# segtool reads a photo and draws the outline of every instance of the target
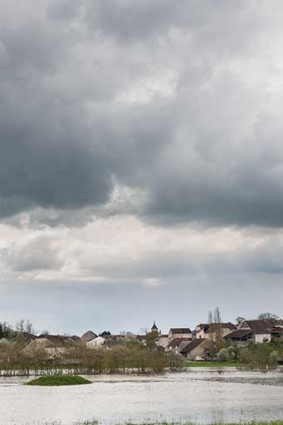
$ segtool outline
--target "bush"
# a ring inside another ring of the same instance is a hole
[[[239,360],[239,349],[236,345],[232,345],[227,348],[229,349],[227,349],[231,360],[235,360],[235,361]]]
[[[279,354],[278,351],[275,351],[275,350],[271,352],[268,358],[268,364],[272,366],[278,365],[277,364],[279,358]]]
[[[217,360],[221,362],[226,362],[230,360],[230,358],[231,358],[229,353],[227,349],[226,348],[222,348],[218,353],[217,356]]]

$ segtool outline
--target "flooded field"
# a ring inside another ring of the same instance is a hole
[[[83,386],[59,387],[31,387],[23,385],[28,378],[0,378],[0,402],[1,408],[0,425],[16,424],[20,425],[35,424],[55,424],[69,425],[80,421],[96,419],[103,424],[116,424],[128,421],[139,423],[147,421],[189,421],[205,424],[213,422],[239,422],[257,420],[274,420],[283,418],[283,373],[277,372],[269,372],[265,373],[230,370],[221,371],[208,369],[195,369],[184,372],[150,377],[124,376],[94,376],[88,377],[94,384]]]

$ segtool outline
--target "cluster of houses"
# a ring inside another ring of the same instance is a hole
[[[212,323],[198,324],[192,332],[190,328],[171,328],[167,336],[160,333],[157,339],[156,344],[164,348],[165,352],[172,352],[183,355],[188,360],[211,360],[211,353],[217,349],[218,342],[225,342],[229,345],[245,346],[251,343],[268,343],[274,340],[283,339],[283,320],[271,319],[244,320],[244,319],[235,324],[230,322],[224,323]],[[152,332],[157,331],[155,324],[151,330]]]
[[[283,320],[270,319],[252,320],[247,320],[243,319],[236,324],[230,322],[226,323],[212,323],[198,324],[193,331],[189,328],[171,328],[167,334],[162,334],[154,322],[150,331],[142,335],[136,335],[129,332],[122,335],[111,335],[109,331],[98,335],[91,331],[85,332],[81,337],[75,336],[65,336],[45,334],[38,336],[25,333],[26,344],[23,351],[26,355],[30,355],[35,352],[39,353],[42,352],[46,357],[53,358],[65,354],[72,348],[82,345],[89,349],[95,350],[100,349],[110,349],[115,346],[124,345],[131,342],[136,344],[147,345],[149,336],[156,346],[161,348],[167,353],[173,353],[183,355],[187,360],[211,360],[211,352],[217,348],[219,340],[232,344],[240,346],[245,346],[251,342],[258,343],[268,343],[274,340],[283,339]],[[0,341],[0,348],[9,342],[3,337]]]

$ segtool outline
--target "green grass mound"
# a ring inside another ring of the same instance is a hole
[[[74,385],[78,385],[91,384],[92,382],[80,376],[60,375],[55,375],[51,376],[43,376],[28,382],[26,385],[47,386],[61,386]]]

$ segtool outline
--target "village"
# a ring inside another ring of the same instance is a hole
[[[112,335],[108,330],[98,334],[92,330],[88,330],[80,336],[58,335],[52,335],[48,333],[43,333],[37,336],[30,332],[25,331],[23,326],[22,331],[13,331],[4,325],[0,325],[0,362],[3,363],[5,358],[1,354],[8,351],[15,343],[20,341],[21,352],[26,358],[33,357],[40,352],[48,359],[59,359],[74,349],[82,346],[87,351],[102,351],[126,346],[155,348],[166,355],[177,355],[188,361],[205,362],[216,359],[226,361],[224,353],[230,346],[230,354],[233,348],[246,347],[252,344],[268,344],[283,341],[283,320],[276,318],[268,318],[248,320],[240,317],[235,324],[230,322],[214,321],[210,323],[200,323],[193,330],[188,327],[170,328],[168,333],[162,333],[154,321],[150,330],[141,335],[125,332],[118,335]]]

